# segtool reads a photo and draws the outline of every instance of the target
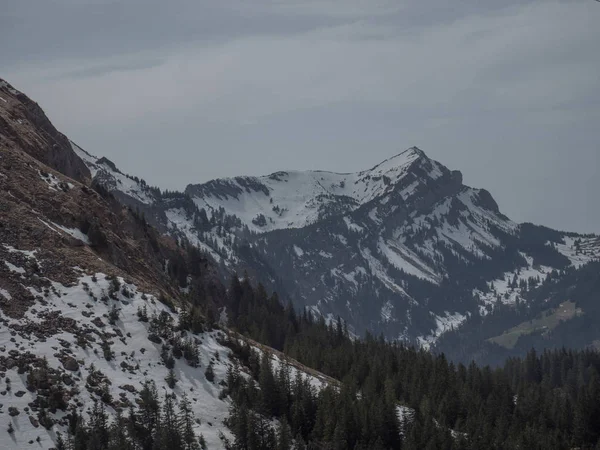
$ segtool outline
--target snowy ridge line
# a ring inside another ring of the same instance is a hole
[[[40,218],[37,219],[53,231],[58,232],[56,233],[61,234],[59,230],[67,234],[76,239],[81,241],[87,245],[91,244],[88,236],[80,230],[76,228],[71,228],[65,227],[54,222],[49,223],[45,221]]]
[[[429,161],[422,151],[412,148],[381,163],[369,170],[353,173],[338,173],[326,171],[283,171],[258,177],[252,176],[216,179],[200,185],[190,185],[187,189],[198,206],[216,210],[222,207],[229,213],[237,216],[252,230],[259,233],[282,228],[300,228],[319,221],[322,213],[337,205],[349,212],[391,191],[408,173],[411,166],[421,160]],[[431,161],[433,168],[429,175],[433,180],[442,175],[437,163]],[[257,225],[256,220],[260,214],[268,220],[264,225]]]
[[[83,160],[90,171],[92,178],[96,177],[99,173],[103,172],[109,175],[114,180],[115,186],[111,186],[113,190],[117,190],[130,196],[140,202],[147,205],[151,204],[155,201],[148,193],[148,187],[136,181],[132,177],[115,170],[106,162],[101,162],[101,157],[100,159],[88,153],[72,141],[70,141],[71,147],[76,154]]]
[[[323,373],[311,368],[288,356],[280,351],[262,344],[235,331],[227,329],[225,332],[232,339],[247,343],[252,347],[262,352],[265,352],[271,355],[272,359],[279,364],[284,363],[309,377],[312,385],[317,387],[321,387],[327,385],[338,386],[342,385],[340,381]]]

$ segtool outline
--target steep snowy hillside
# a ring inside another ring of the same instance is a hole
[[[0,417],[4,422],[0,448],[55,448],[68,439],[67,432],[82,431],[80,418],[92,424],[99,420],[111,423],[110,430],[127,425],[132,440],[131,429],[141,430],[142,439],[159,437],[158,431],[135,423],[144,419],[145,408],[165,408],[155,413],[167,428],[170,401],[180,427],[195,444],[186,448],[223,448],[228,431],[224,421],[229,414],[230,400],[222,388],[227,372],[236,362],[225,342],[241,338],[225,328],[217,330],[214,325],[228,298],[213,263],[194,248],[174,241],[149,226],[141,210],[117,201],[119,196],[150,206],[165,194],[147,186],[141,181],[120,173],[110,161],[94,159],[58,132],[35,103],[0,79],[0,310]],[[274,366],[291,364],[290,371],[317,389],[330,382],[316,373],[304,374],[302,366],[263,346],[254,345],[254,351],[268,354]],[[196,207],[188,197],[176,195],[166,201]]]
[[[232,365],[229,348],[223,345],[225,334],[221,331],[190,332],[182,322],[180,311],[175,311],[120,278],[113,278],[100,273],[86,275],[82,270],[76,282],[68,286],[49,280],[46,288],[39,291],[34,287],[28,288],[37,298],[36,304],[18,318],[8,316],[0,311],[0,367],[2,377],[0,414],[12,429],[2,448],[23,448],[34,442],[43,448],[54,447],[61,432],[66,440],[69,421],[65,413],[74,409],[88,419],[95,403],[103,404],[108,415],[114,417],[117,411],[126,411],[137,403],[145,385],[149,382],[158,390],[159,397],[174,394],[176,408],[183,407],[183,402],[188,401],[195,418],[194,431],[209,448],[224,448],[220,435],[230,436],[224,422],[229,413],[230,400],[219,395],[228,370]],[[14,260],[20,260],[26,265],[46,263],[36,258],[36,252],[4,246]],[[270,353],[275,368],[284,360],[272,350],[256,346],[257,351]],[[302,373],[314,387],[319,388],[327,382],[315,376]],[[4,264],[12,271],[25,274],[26,270],[5,260]],[[8,291],[0,291],[5,301],[13,301]],[[210,381],[206,372],[209,365],[214,373]],[[289,366],[292,376],[299,369]],[[29,277],[23,276],[23,281],[26,286]],[[169,370],[169,358],[174,368]]]
[[[410,174],[410,167],[424,161],[424,153],[416,148],[411,148],[385,161],[369,170],[351,174],[344,174],[321,171],[283,171],[260,177],[242,177],[215,180],[199,185],[189,185],[186,189],[186,193],[191,196],[199,207],[208,210],[218,210],[223,207],[228,213],[238,217],[254,232],[263,232],[284,228],[300,228],[330,217],[353,211],[363,205],[394,190],[394,187]],[[426,172],[426,176],[435,179],[442,175],[437,163],[432,161]],[[421,180],[416,179],[400,194],[405,198],[410,196]]]
[[[155,383],[161,398],[167,393],[175,393],[177,406],[186,396],[196,417],[195,432],[204,438],[209,448],[221,448],[219,432],[227,433],[222,421],[228,416],[228,401],[219,399],[219,382],[224,379],[229,365],[228,349],[218,343],[219,332],[207,332],[194,335],[188,332],[177,332],[178,316],[152,296],[139,292],[136,287],[118,279],[120,290],[110,292],[114,283],[103,274],[86,275],[82,272],[76,283],[68,287],[53,281],[42,291],[29,288],[40,299],[19,319],[1,314],[3,325],[0,334],[0,363],[3,376],[1,418],[13,425],[14,433],[2,439],[6,448],[23,448],[35,440],[43,449],[55,446],[57,433],[66,433],[68,423],[63,412],[74,408],[87,417],[95,401],[103,403],[110,415],[135,405],[146,381]],[[170,344],[193,350],[194,357],[179,357],[174,364],[175,386],[168,386],[168,370],[161,355]],[[208,381],[204,373],[210,363],[215,375],[213,382]],[[30,264],[37,260],[30,252],[25,261]],[[25,254],[29,252],[10,248],[12,253]],[[26,270],[14,265],[13,270]]]

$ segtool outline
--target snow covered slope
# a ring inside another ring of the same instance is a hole
[[[425,157],[423,151],[413,147],[381,163],[369,170],[356,173],[346,174],[321,171],[283,171],[260,177],[240,177],[214,180],[200,185],[190,185],[185,189],[199,207],[209,210],[217,210],[222,207],[229,213],[238,217],[254,232],[264,232],[284,228],[300,228],[332,216],[353,211],[363,205],[394,190],[395,186],[409,174],[412,165],[417,165]],[[434,180],[443,174],[438,164],[433,162],[426,175]],[[402,193],[405,198],[411,195],[418,183],[418,179],[413,185],[409,185]]]
[[[51,287],[39,292],[31,288],[39,300],[22,318],[17,319],[1,315],[3,325],[0,331],[0,362],[3,374],[1,418],[5,422],[12,423],[15,431],[9,438],[2,438],[4,448],[25,448],[29,441],[40,439],[39,444],[44,449],[55,445],[57,432],[66,432],[66,421],[62,419],[65,413],[48,414],[48,428],[40,423],[44,394],[31,381],[33,374],[47,364],[46,372],[54,374],[52,389],[62,393],[67,402],[67,410],[73,407],[85,414],[95,400],[106,402],[108,414],[115,415],[117,409],[126,409],[134,403],[145,381],[154,381],[162,398],[166,392],[175,393],[178,403],[185,394],[190,401],[197,420],[196,432],[203,435],[210,448],[221,448],[219,432],[228,433],[222,422],[228,415],[228,401],[219,399],[219,381],[224,379],[229,364],[228,349],[218,343],[219,332],[208,332],[195,335],[186,332],[176,335],[181,341],[192,340],[199,353],[199,366],[193,367],[183,358],[176,360],[174,370],[178,381],[172,390],[166,383],[168,371],[161,359],[162,344],[148,340],[153,316],[167,315],[175,330],[179,316],[150,295],[139,292],[135,286],[126,284],[121,278],[122,289],[112,297],[107,296],[111,283],[103,273],[91,275],[82,273],[76,284],[68,287],[56,282],[51,283]],[[215,381],[209,382],[203,373],[211,361],[214,367]],[[144,308],[150,320],[142,323],[137,312]],[[109,316],[115,307],[119,317],[111,325]],[[108,361],[107,352],[113,354]]]

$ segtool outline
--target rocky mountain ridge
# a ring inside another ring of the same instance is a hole
[[[451,358],[465,360],[497,350],[498,342],[514,355],[529,343],[586,347],[600,341],[596,301],[599,288],[599,236],[561,232],[530,224],[517,224],[502,214],[488,191],[464,186],[460,176],[413,147],[369,170],[353,174],[322,172],[281,172],[265,177],[241,177],[189,186],[186,192],[168,192],[149,186],[142,179],[122,173],[112,161],[90,155],[57,131],[31,99],[0,81],[0,414],[8,421],[7,448],[54,447],[71,426],[74,410],[87,420],[96,414],[89,405],[100,405],[111,418],[128,409],[138,415],[149,381],[165,399],[174,395],[176,406],[185,407],[186,397],[198,421],[192,427],[212,449],[222,447],[228,432],[224,422],[232,402],[218,387],[236,361],[226,346],[225,333],[212,328],[214,320],[226,321],[260,298],[294,324],[296,313],[278,302],[292,300],[331,321],[340,315],[355,334],[367,331],[452,351]],[[274,366],[290,363],[316,390],[333,381],[254,342],[254,350],[268,352]],[[226,292],[223,282],[235,271],[243,272],[281,294],[269,297],[263,288]],[[267,336],[278,326],[265,327],[263,308],[254,306],[252,328],[258,336]],[[346,327],[340,322],[320,329],[344,336]]]
[[[450,170],[414,146],[368,170],[352,174],[343,174],[320,171],[287,171],[259,177],[238,177],[188,185],[184,193],[161,191],[134,177],[123,175],[112,162],[91,156],[74,144],[75,151],[85,161],[94,177],[126,204],[143,212],[150,222],[165,233],[183,238],[204,251],[219,263],[223,277],[232,271],[247,271],[254,279],[279,292],[286,298],[330,319],[341,315],[359,335],[366,330],[427,345],[436,341],[441,333],[457,327],[473,314],[487,315],[497,302],[513,304],[523,297],[520,288],[513,285],[513,280],[542,280],[553,271],[581,265],[598,258],[600,246],[597,237],[555,231],[529,224],[517,224],[504,215],[488,191],[465,186],[460,172]]]
[[[87,420],[99,413],[108,421],[127,413],[139,418],[145,392],[155,391],[162,402],[171,397],[175,408],[188,408],[197,420],[190,424],[199,439],[193,447],[224,448],[221,435],[230,435],[224,422],[232,402],[221,393],[226,374],[236,362],[225,343],[227,332],[213,327],[228,299],[212,261],[193,248],[182,249],[173,238],[158,232],[139,214],[119,201],[75,152],[69,140],[54,128],[36,103],[0,79],[0,418],[3,424],[0,448],[61,448],[76,416]],[[272,352],[273,363],[284,364],[283,357]],[[308,376],[315,386],[322,385],[314,373]]]

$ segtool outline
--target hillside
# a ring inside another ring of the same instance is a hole
[[[112,161],[92,156],[73,143],[74,151],[85,161],[95,180],[125,204],[143,213],[148,221],[167,235],[186,240],[201,249],[219,265],[221,277],[227,280],[231,271],[246,272],[256,281],[279,293],[282,299],[310,309],[331,321],[339,316],[348,322],[355,334],[362,335],[366,330],[426,346],[434,344],[443,333],[459,327],[473,316],[486,316],[499,303],[512,306],[528,300],[519,284],[530,281],[541,282],[553,272],[579,267],[600,257],[600,242],[596,236],[556,231],[537,225],[516,223],[504,215],[489,192],[464,185],[459,171],[452,171],[413,147],[367,170],[351,174],[316,171],[299,172],[289,171],[258,177],[239,177],[189,185],[184,192],[164,192],[148,185],[141,179],[121,173]]]
[[[105,414],[105,420],[118,421],[118,414],[142,415],[148,399],[143,396],[156,390],[157,400],[165,404],[173,393],[173,406],[179,416],[186,409],[194,434],[211,448],[223,448],[222,435],[229,435],[224,421],[229,414],[230,400],[219,395],[228,371],[235,362],[224,343],[228,335],[215,329],[214,319],[227,302],[226,293],[213,263],[193,248],[184,249],[170,237],[158,233],[143,217],[126,207],[94,180],[83,161],[73,152],[69,140],[54,128],[38,105],[2,80],[0,84],[0,295],[0,418],[2,425],[0,448],[55,448],[72,431],[79,416],[92,422]],[[275,352],[263,346],[262,350],[278,361]],[[185,290],[179,283],[184,278]]]
[[[423,152],[413,148],[364,173],[326,176],[344,190],[324,201],[320,193],[297,209],[312,217],[289,228],[273,218],[271,230],[259,232],[220,203],[234,198],[202,193],[216,203],[207,209],[198,206],[199,198],[149,187],[143,180],[121,173],[110,160],[92,157],[55,130],[36,104],[4,82],[0,86],[0,413],[7,427],[0,434],[2,448],[54,448],[60,450],[193,450],[216,447],[234,450],[457,448],[592,448],[599,445],[600,356],[595,350],[528,351],[526,357],[505,360],[494,370],[471,363],[471,355],[499,358],[521,352],[528,343],[558,347],[562,341],[581,348],[599,341],[597,237],[560,232],[529,224],[515,224],[502,215],[488,192],[463,186],[460,175],[427,158]],[[280,173],[273,179],[255,181],[290,207],[318,191],[310,181],[301,181],[292,193],[285,187],[291,178]],[[385,317],[391,334],[403,323],[403,338],[418,337],[419,348],[366,333],[363,340],[352,334],[364,326],[380,332],[380,298],[389,300]],[[324,288],[333,296],[324,304],[310,304],[303,292],[319,295]],[[267,195],[257,184],[235,194],[237,199]],[[447,347],[454,363],[441,354],[425,350],[431,344]],[[252,279],[286,288],[281,296]],[[315,273],[332,275],[315,281],[310,290],[304,283]],[[433,322],[442,334],[418,335]],[[231,270],[247,268],[249,276],[231,276]],[[326,306],[352,320],[334,319]],[[293,177],[315,181],[314,172]],[[286,302],[293,294],[304,308]],[[350,180],[361,187],[347,191]],[[283,218],[284,208],[271,209]],[[347,269],[362,266],[350,277]]]

